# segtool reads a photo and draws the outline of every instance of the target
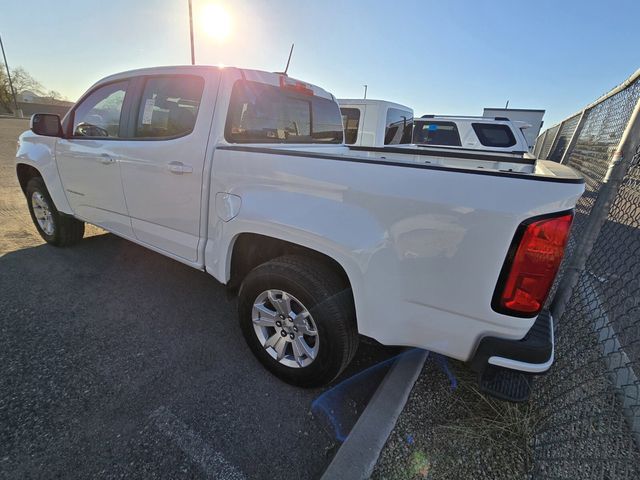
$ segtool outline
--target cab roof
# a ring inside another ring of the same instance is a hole
[[[280,78],[285,77],[288,82],[298,82],[313,90],[314,95],[330,99],[336,101],[335,97],[330,93],[322,88],[304,81],[289,76],[283,73],[233,67],[208,65],[177,65],[175,66],[164,66],[136,69],[122,72],[110,75],[96,82],[94,86],[103,83],[133,77],[149,75],[170,74],[195,74],[202,75],[207,72],[215,70],[223,72],[236,72],[243,78],[249,80],[276,86],[280,86]]]
[[[339,106],[356,105],[369,105],[382,106],[392,108],[396,108],[413,112],[413,109],[407,106],[400,104],[384,100],[372,99],[338,99]]]

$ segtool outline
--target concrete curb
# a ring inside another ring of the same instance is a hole
[[[321,480],[348,479],[353,480],[370,478],[379,456],[403,409],[415,382],[430,352],[424,350],[414,349],[400,355],[383,380],[367,406],[321,478]]]

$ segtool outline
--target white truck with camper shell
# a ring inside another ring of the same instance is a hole
[[[432,149],[467,151],[488,152],[494,155],[519,156],[528,156],[529,148],[523,130],[531,125],[501,117],[475,117],[426,115],[420,118],[413,118],[413,110],[409,107],[388,101],[371,99],[338,99],[344,126],[345,144],[355,146],[382,147],[390,145],[406,148],[417,148],[428,147]]]
[[[442,147],[460,150],[475,150],[506,154],[524,155],[529,153],[529,146],[523,131],[532,126],[524,122],[513,121],[505,117],[486,117],[431,115],[425,115],[414,119],[412,143],[420,146],[437,147]]]
[[[82,240],[85,221],[209,274],[238,294],[239,325],[253,354],[272,372],[289,383],[305,386],[327,384],[345,368],[357,349],[360,333],[384,344],[425,348],[472,364],[486,392],[512,400],[526,400],[529,390],[521,375],[545,372],[553,362],[553,322],[543,305],[560,263],[577,200],[584,190],[583,179],[565,165],[532,159],[450,154],[425,149],[345,146],[339,105],[328,91],[281,74],[234,68],[187,66],[144,69],[116,74],[97,82],[71,109],[62,121],[55,115],[34,114],[30,130],[20,136],[16,161],[17,175],[38,233],[49,243],[62,248]]]
[[[541,129],[544,123],[543,120],[545,113],[545,109],[533,109],[490,107],[484,107],[482,117],[504,117],[508,118],[521,128],[526,140],[530,152],[532,152]]]
[[[412,109],[403,105],[387,101],[371,99],[338,99],[342,116],[344,128],[344,143],[348,145],[381,147],[386,145],[407,144],[411,143],[414,113]]]

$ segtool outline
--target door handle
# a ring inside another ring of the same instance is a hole
[[[171,173],[178,174],[191,173],[194,171],[193,170],[192,166],[184,164],[181,162],[176,161],[172,161],[167,165],[168,169]]]
[[[115,158],[105,153],[103,153],[100,157],[100,162],[103,164],[107,165],[115,163]]]

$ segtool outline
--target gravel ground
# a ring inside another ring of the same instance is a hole
[[[85,240],[73,248],[59,249],[44,244],[31,223],[24,198],[15,177],[14,157],[17,135],[28,127],[27,121],[0,118],[0,479],[48,478],[317,478],[324,470],[339,443],[322,409],[312,412],[312,402],[328,389],[304,390],[284,384],[266,372],[249,351],[237,325],[235,303],[227,300],[225,289],[210,276],[93,227],[88,227]],[[362,374],[357,382],[342,381],[392,355],[396,351],[364,342],[350,368],[334,385],[330,414],[339,416],[342,427],[352,426],[380,379],[379,375]]]
[[[382,452],[372,478],[391,480],[420,479],[512,479],[525,478],[530,452],[527,444],[533,423],[528,405],[520,406],[487,398],[476,391],[475,375],[464,365],[432,354],[427,361],[402,413]]]

